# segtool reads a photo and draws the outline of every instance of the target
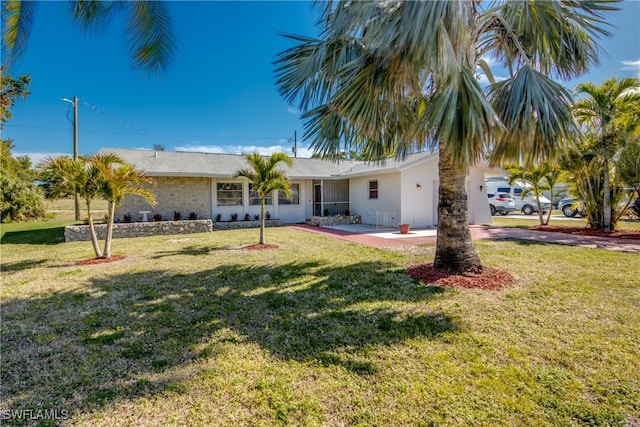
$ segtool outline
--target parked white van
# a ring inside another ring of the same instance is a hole
[[[522,194],[524,189],[528,187],[528,185],[517,181],[511,186],[506,180],[497,180],[489,179],[485,181],[486,185],[487,193],[509,193],[514,200],[516,209],[527,215],[531,215],[538,211],[536,200],[532,194],[527,194],[523,199]],[[543,213],[545,213],[552,209],[551,202],[549,199],[541,195],[539,199],[540,200]]]

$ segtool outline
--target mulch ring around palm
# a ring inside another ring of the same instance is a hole
[[[111,257],[107,258],[94,258],[83,260],[78,261],[74,264],[83,266],[86,265],[90,265],[108,263],[118,261],[123,259],[127,257],[123,255],[112,255]]]
[[[443,286],[448,287],[470,289],[497,290],[503,289],[513,284],[515,280],[513,276],[508,272],[487,267],[484,268],[482,273],[452,274],[445,270],[434,268],[432,263],[423,263],[410,266],[407,271],[408,275],[412,278],[422,281],[425,285]]]
[[[260,250],[271,249],[275,249],[279,247],[279,245],[275,244],[256,244],[252,245],[246,246],[242,249],[249,250]]]

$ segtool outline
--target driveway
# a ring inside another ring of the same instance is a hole
[[[472,225],[470,229],[473,240],[492,239],[531,241],[543,243],[568,245],[636,253],[640,253],[640,240],[586,236],[552,232],[537,231],[514,228],[499,227],[482,225]],[[295,224],[288,227],[314,233],[337,238],[343,240],[380,248],[391,248],[403,246],[436,243],[436,228],[412,230],[406,236],[393,229],[380,229],[370,225],[351,225],[327,227],[318,227],[302,224]]]

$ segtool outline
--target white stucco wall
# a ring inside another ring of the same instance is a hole
[[[274,208],[276,216],[274,218],[280,219],[282,223],[293,223],[304,222],[306,218],[305,206],[306,195],[307,197],[305,181],[296,181],[292,180],[291,184],[299,184],[299,205],[294,205],[282,204],[284,205],[277,204],[277,200],[273,201],[277,205]]]
[[[467,179],[467,193],[469,208],[469,224],[491,224],[491,217],[490,213],[486,186],[484,181],[485,177],[484,172],[477,168],[472,168]]]
[[[433,158],[402,171],[401,176],[402,189],[401,192],[402,201],[401,212],[401,223],[407,223],[416,228],[430,227],[436,225],[436,219],[434,205],[434,201],[437,201],[437,185],[432,184],[438,179],[437,159]]]
[[[387,219],[395,225],[400,222],[401,214],[401,176],[399,172],[363,177],[351,178],[349,183],[350,203],[351,213],[354,215],[361,215],[363,224],[376,224],[376,212],[395,212],[395,217]],[[369,181],[378,180],[378,199],[369,199]]]

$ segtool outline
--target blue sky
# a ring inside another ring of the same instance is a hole
[[[281,32],[315,36],[317,13],[308,2],[279,1],[247,2],[170,2],[170,7],[178,48],[169,69],[157,77],[129,67],[126,39],[122,37],[123,21],[115,20],[106,30],[96,34],[81,32],[69,16],[67,2],[40,2],[37,6],[34,25],[25,54],[11,69],[12,76],[28,74],[32,77],[31,94],[26,101],[18,101],[12,111],[13,117],[4,127],[2,137],[14,140],[16,154],[30,154],[35,161],[49,154],[72,154],[72,125],[66,115],[72,116],[72,106],[60,99],[79,96],[79,138],[80,154],[93,153],[104,147],[125,148],[152,148],[154,144],[164,145],[168,150],[191,150],[215,152],[286,151],[293,145],[288,141],[297,130],[300,155],[310,155],[301,136],[303,129],[298,113],[278,95],[274,82],[272,62],[280,51],[293,44],[277,34]],[[613,38],[602,40],[601,66],[592,68],[589,74],[566,84],[570,88],[580,81],[601,82],[610,77],[640,76],[640,1],[632,0],[621,3],[622,10],[611,14]]]

